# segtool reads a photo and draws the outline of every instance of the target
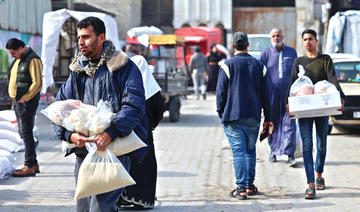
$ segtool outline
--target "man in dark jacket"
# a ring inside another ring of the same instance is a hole
[[[24,42],[15,38],[12,38],[7,42],[6,47],[11,56],[16,59],[11,66],[10,70],[9,90],[8,88],[9,95],[13,100],[13,105],[18,123],[19,133],[25,144],[25,158],[24,167],[15,171],[12,175],[14,177],[19,177],[34,176],[40,172],[37,159],[35,148],[36,147],[33,135],[33,130],[36,112],[40,97],[40,91],[42,84],[42,64],[40,59],[30,47],[26,47]]]
[[[105,40],[105,27],[103,21],[94,17],[88,17],[79,22],[78,27],[78,43],[81,51],[75,56],[69,67],[71,71],[69,78],[61,88],[55,100],[77,99],[86,104],[95,105],[100,100],[109,101],[116,116],[112,121],[110,126],[102,133],[93,138],[89,138],[79,133],[67,131],[64,127],[55,126],[56,133],[60,139],[74,143],[77,147],[70,150],[67,154],[76,153],[75,177],[77,181],[79,168],[88,152],[84,147],[86,142],[95,142],[98,150],[103,151],[115,138],[129,135],[133,130],[146,144],[147,130],[147,122],[145,112],[145,98],[142,77],[140,72],[135,64],[121,51],[116,51],[111,42]],[[118,211],[116,203],[124,189],[120,188],[109,192],[88,197],[77,200],[76,207],[76,211]],[[136,159],[140,161],[146,153],[147,148],[142,148],[132,153]],[[129,170],[130,162],[129,154],[118,157],[126,169]]]
[[[264,65],[246,52],[249,46],[247,34],[243,32],[236,32],[233,36],[233,47],[235,51],[235,56],[221,64],[216,91],[217,103],[217,112],[222,121],[225,133],[228,138],[233,155],[233,162],[236,180],[237,188],[231,192],[232,196],[243,200],[247,198],[247,195],[253,195],[257,193],[257,189],[254,184],[256,159],[256,148],[255,146],[258,134],[261,117],[261,110],[264,109],[265,120],[263,126],[264,129],[268,129],[268,134],[272,134],[273,126],[271,119],[271,108],[269,96],[268,82],[269,78]]]

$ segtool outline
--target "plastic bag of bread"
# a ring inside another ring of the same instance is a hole
[[[67,117],[68,117],[72,110],[79,108],[81,103],[79,100],[69,99],[68,100],[58,101],[54,102],[47,107],[47,108],[40,111],[43,114],[48,118],[54,123],[61,126],[63,125],[63,120]]]
[[[81,165],[79,171],[76,188],[74,199],[77,200],[86,197],[103,193],[115,190],[126,186],[135,184],[135,182],[125,169],[120,161],[112,152],[107,149],[104,151],[98,151],[95,143],[86,143],[86,147],[89,153],[87,155]]]
[[[310,95],[314,93],[314,87],[312,82],[310,78],[306,76],[305,75],[305,70],[302,65],[299,65],[299,68],[298,79],[295,80],[290,89],[290,96],[299,96]]]
[[[338,91],[335,85],[334,85],[326,80],[324,80],[317,82],[314,86],[314,92],[315,94],[320,93],[334,93],[338,92]]]

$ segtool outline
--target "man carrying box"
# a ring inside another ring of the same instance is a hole
[[[325,182],[322,176],[325,162],[327,141],[328,121],[328,116],[322,116],[324,117],[302,118],[299,119],[299,124],[300,132],[303,143],[303,160],[307,179],[308,187],[305,192],[305,199],[313,199],[317,196],[315,190],[325,190]],[[294,62],[292,73],[291,81],[287,97],[289,96],[291,86],[297,78],[299,71],[299,65],[303,66],[305,70],[305,75],[309,77],[314,84],[322,80],[326,80],[335,85],[339,91],[342,99],[342,107],[338,110],[342,111],[344,103],[344,94],[336,79],[336,75],[331,58],[328,55],[318,52],[318,42],[316,32],[311,29],[307,29],[302,32],[302,40],[306,51],[306,55],[302,57],[298,57]],[[317,144],[317,151],[315,165],[315,169],[316,181],[314,178],[314,167],[312,151],[313,147],[313,143],[312,134],[314,121],[316,126]],[[285,101],[289,117],[294,117],[294,115],[289,113],[288,99],[286,97]]]

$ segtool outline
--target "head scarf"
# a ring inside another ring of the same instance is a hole
[[[141,73],[142,74],[143,84],[145,92],[145,96],[146,100],[148,99],[161,90],[160,86],[158,84],[152,74],[149,68],[149,66],[146,60],[143,56],[139,55],[135,55],[130,58],[137,66]]]

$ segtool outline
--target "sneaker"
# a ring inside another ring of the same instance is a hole
[[[288,166],[291,167],[296,167],[297,165],[297,163],[293,156],[289,156],[288,159]]]
[[[276,155],[275,155],[271,153],[270,156],[269,160],[271,163],[275,163],[277,160]]]
[[[36,174],[34,167],[30,168],[27,166],[22,167],[24,168],[18,169],[11,175],[14,177],[22,177],[35,176]]]

